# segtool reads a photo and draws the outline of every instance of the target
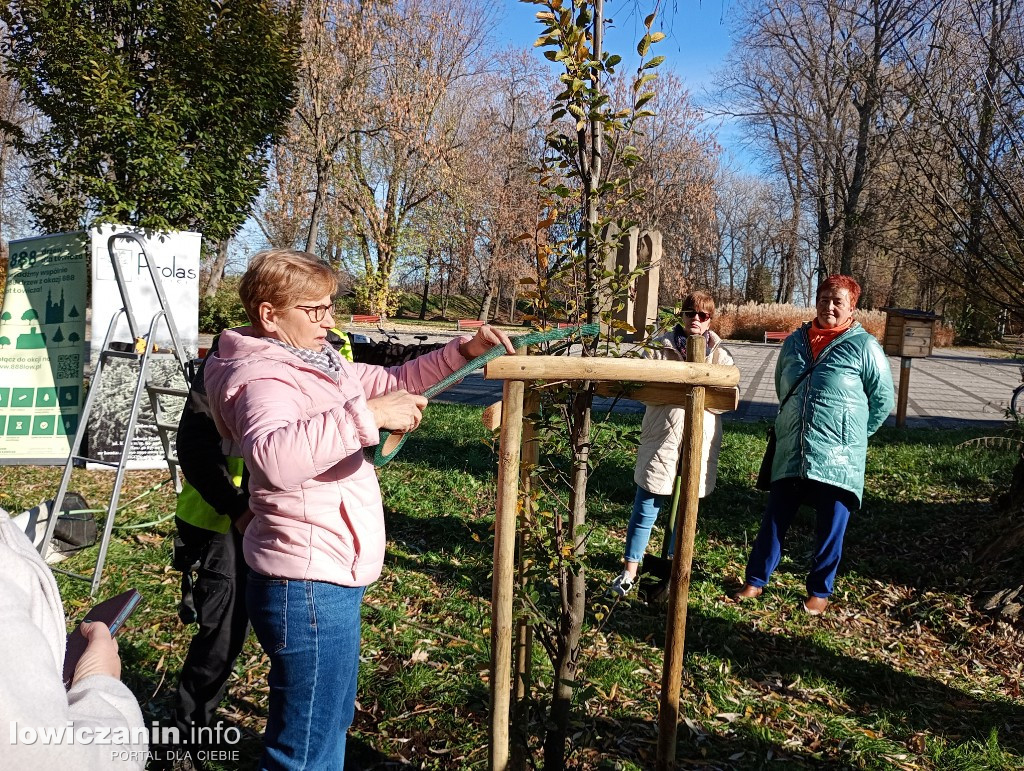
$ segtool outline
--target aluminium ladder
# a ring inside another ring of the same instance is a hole
[[[175,359],[187,386],[190,380],[188,363],[172,314],[162,287],[157,266],[146,250],[146,241],[139,235],[130,231],[111,235],[107,245],[123,307],[113,315],[101,348],[67,462],[49,514],[45,535],[39,549],[44,560],[49,552],[54,529],[62,508],[74,466],[89,462],[114,467],[116,473],[109,501],[97,560],[91,576],[58,569],[53,570],[91,583],[90,594],[94,596],[100,584],[122,484],[139,418],[143,392],[148,393],[154,416],[154,422],[160,437],[175,489],[181,489],[177,471],[178,461],[174,454],[170,436],[177,428],[177,422],[168,422],[163,413],[159,397],[163,395],[187,397],[188,390],[156,385],[150,381],[150,360],[155,348],[155,334],[161,323],[165,324],[172,343],[171,354]],[[137,363],[138,373],[120,455],[117,461],[103,460],[80,455],[94,401],[101,392],[102,379],[106,365],[113,359],[127,359]],[[146,333],[135,316],[120,261],[115,253],[114,244],[119,239],[135,241],[143,253],[160,308],[151,316]],[[113,345],[116,328],[122,316],[126,318],[133,342],[126,351]]]

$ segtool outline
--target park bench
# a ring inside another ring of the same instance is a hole
[[[764,333],[764,344],[772,341],[783,342],[792,332],[766,331]]]
[[[373,324],[379,324],[381,321],[381,315],[365,314],[351,314],[350,323]]]
[[[484,321],[468,319],[458,319],[456,326],[458,331],[469,329],[477,329],[487,323]]]

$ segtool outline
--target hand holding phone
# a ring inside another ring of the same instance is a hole
[[[139,604],[141,596],[136,590],[132,589],[94,606],[79,625],[68,635],[63,674],[65,688],[70,689],[77,668],[84,657],[89,669],[113,675],[115,668],[119,676],[120,663],[117,653],[116,643],[111,640],[127,618]],[[100,626],[90,626],[83,629],[82,622],[102,622],[109,630],[109,639]]]

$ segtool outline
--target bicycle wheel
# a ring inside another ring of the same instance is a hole
[[[1015,389],[1011,397],[1009,409],[1013,419],[1019,422],[1024,420],[1024,415],[1021,411],[1024,407],[1024,383]]]

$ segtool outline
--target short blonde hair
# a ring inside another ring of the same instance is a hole
[[[715,302],[710,293],[700,290],[696,290],[684,297],[681,306],[683,310],[703,311],[713,317],[715,310]]]
[[[259,325],[259,307],[264,301],[278,310],[287,310],[294,307],[304,299],[316,298],[328,294],[333,296],[338,290],[338,277],[326,262],[307,252],[288,249],[271,249],[262,251],[253,256],[239,286],[239,294],[247,316],[253,325]]]

